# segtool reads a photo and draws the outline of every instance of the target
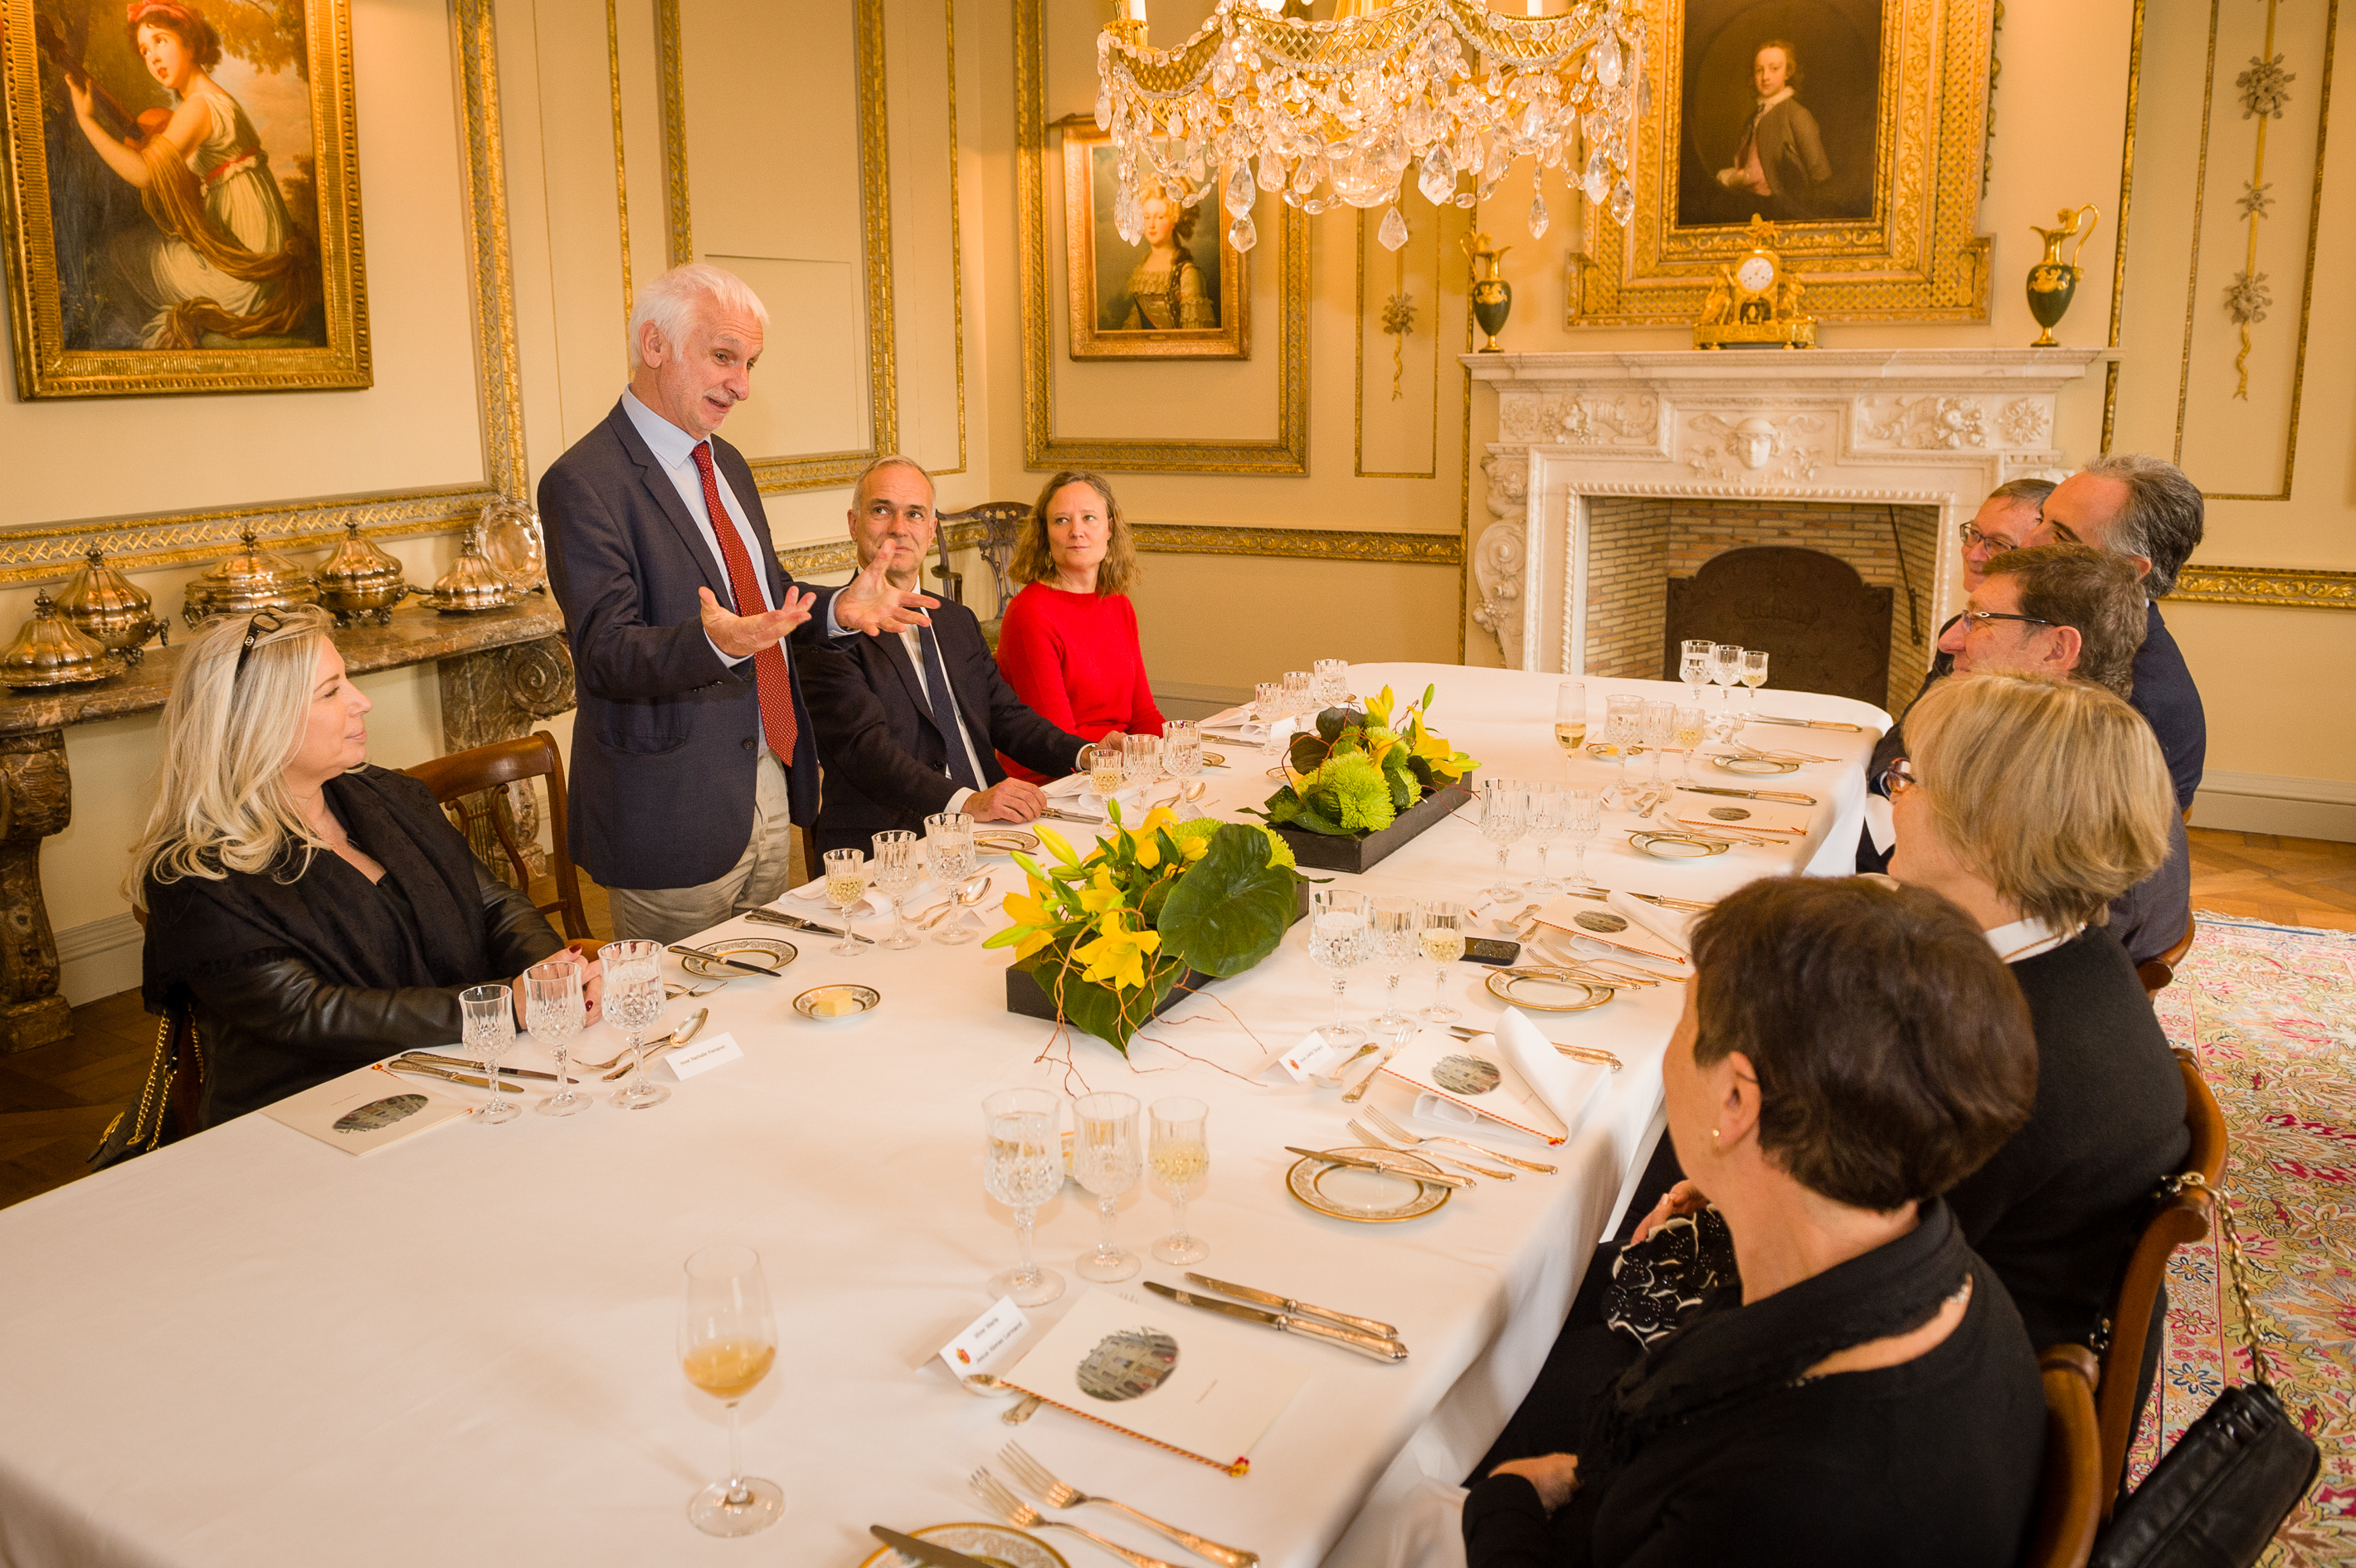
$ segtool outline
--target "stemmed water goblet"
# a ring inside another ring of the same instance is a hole
[[[1340,704],[1348,696],[1347,661],[1340,659],[1319,659],[1312,662],[1315,699],[1321,709]]]
[[[1520,889],[1508,879],[1507,864],[1513,843],[1525,835],[1527,828],[1527,790],[1519,781],[1503,779],[1482,779],[1480,832],[1497,847],[1497,883],[1485,891],[1492,899],[1505,900],[1518,896]]]
[[[1082,1096],[1074,1104],[1075,1134],[1073,1175],[1097,1199],[1102,1226],[1097,1248],[1080,1256],[1075,1266],[1081,1277],[1098,1283],[1113,1283],[1131,1277],[1141,1267],[1139,1258],[1114,1246],[1113,1240],[1118,1198],[1138,1184],[1142,1162],[1137,1126],[1139,1101],[1132,1096],[1113,1090]]]
[[[1312,963],[1331,975],[1333,993],[1333,1018],[1318,1032],[1333,1047],[1363,1042],[1365,1034],[1344,1020],[1344,1002],[1349,972],[1366,959],[1370,935],[1368,902],[1365,895],[1323,886],[1312,891],[1308,944]]]
[[[1565,681],[1558,683],[1554,731],[1555,740],[1569,760],[1576,760],[1584,751],[1587,739],[1587,701],[1583,682]]]
[[[1060,1297],[1066,1285],[1061,1274],[1037,1265],[1033,1256],[1033,1227],[1037,1208],[1055,1195],[1065,1176],[1059,1132],[1060,1097],[1044,1089],[1023,1088],[998,1091],[984,1100],[985,1144],[983,1183],[987,1195],[1013,1208],[1020,1251],[1020,1263],[991,1278],[988,1288],[1024,1307],[1038,1305]]]
[[[1549,782],[1535,782],[1529,785],[1526,808],[1529,836],[1537,852],[1539,877],[1526,886],[1530,893],[1549,893],[1559,891],[1562,885],[1547,873],[1547,856],[1553,842],[1560,836],[1563,827],[1562,784]]]
[[[1433,1003],[1419,1015],[1431,1022],[1445,1023],[1460,1017],[1460,1013],[1443,1000],[1449,966],[1461,960],[1465,950],[1464,921],[1467,908],[1462,902],[1437,899],[1424,904],[1419,940],[1422,956],[1434,964]]]
[[[950,895],[974,874],[973,821],[960,813],[938,813],[926,817],[925,852],[928,873],[944,892]],[[949,945],[959,945],[973,939],[975,932],[961,916],[952,913],[944,917],[934,933],[934,940]]]
[[[640,1109],[660,1104],[669,1097],[668,1088],[647,1080],[643,1058],[643,1039],[659,1018],[667,1001],[660,977],[661,943],[646,940],[625,940],[605,944],[599,950],[605,982],[604,1004],[606,1018],[623,1032],[631,1060],[631,1071],[611,1102],[623,1109]]]
[[[1155,736],[1130,733],[1121,737],[1123,758],[1123,783],[1125,788],[1151,786],[1161,772],[1161,740]]]
[[[1692,785],[1691,758],[1705,737],[1707,714],[1702,706],[1677,706],[1675,714],[1675,744],[1682,752],[1679,783]]]
[[[1643,736],[1643,699],[1637,694],[1612,694],[1607,697],[1606,738],[1616,753],[1619,768],[1617,789],[1619,800],[1623,804],[1628,800],[1628,755]]]
[[[1206,1105],[1198,1099],[1171,1096],[1155,1101],[1150,1108],[1149,1166],[1153,1189],[1172,1204],[1173,1230],[1152,1245],[1154,1258],[1171,1264],[1192,1264],[1209,1255],[1207,1244],[1186,1230],[1186,1204],[1201,1192],[1207,1179]]]
[[[545,961],[526,971],[526,1026],[535,1041],[553,1052],[558,1083],[556,1092],[535,1102],[534,1110],[543,1115],[572,1116],[590,1104],[589,1098],[578,1093],[567,1073],[567,1056],[570,1043],[585,1026],[585,1005],[582,986],[583,966],[568,961]]]
[[[822,856],[827,903],[843,916],[842,940],[826,949],[832,955],[848,958],[859,957],[866,945],[854,939],[851,911],[863,900],[867,886],[866,854],[853,847],[829,851]]]
[[[1731,688],[1740,683],[1745,650],[1738,645],[1713,643],[1709,673],[1711,681],[1721,689],[1720,708],[1730,707]]]
[[[1662,754],[1674,739],[1676,733],[1676,704],[1670,700],[1648,700],[1644,703],[1641,710],[1642,741],[1650,752],[1652,764],[1651,783],[1656,787],[1662,782]]]
[[[1424,912],[1420,901],[1406,896],[1376,896],[1371,901],[1370,933],[1375,954],[1385,970],[1387,982],[1385,1009],[1373,1020],[1379,1024],[1404,1023],[1408,1015],[1399,1004],[1398,992],[1402,977],[1419,950]]]
[[[1264,728],[1263,752],[1272,765],[1285,754],[1286,737],[1279,733],[1279,722],[1286,716],[1285,698],[1282,684],[1279,682],[1257,682],[1253,708],[1253,721]]]
[[[716,1246],[699,1251],[686,1261],[687,1285],[677,1333],[677,1352],[690,1383],[726,1404],[730,1436],[729,1477],[703,1487],[691,1501],[689,1520],[700,1531],[725,1538],[749,1535],[774,1524],[787,1510],[784,1490],[776,1482],[745,1476],[741,1463],[738,1405],[762,1381],[775,1363],[776,1342],[774,1320],[757,1252],[742,1246]]]
[[[919,843],[913,831],[891,830],[873,833],[871,866],[875,888],[890,901],[893,916],[893,933],[880,944],[890,950],[904,950],[919,946],[920,939],[907,929],[905,918],[905,898],[918,880],[923,865]]]
[[[1709,684],[1712,650],[1716,645],[1708,639],[1684,639],[1681,644],[1679,677],[1688,689],[1687,705],[1699,705],[1702,690]]]
[[[1288,714],[1297,720],[1305,720],[1321,710],[1316,698],[1314,677],[1311,671],[1295,671],[1284,672],[1281,682],[1282,696]]]
[[[1754,714],[1757,709],[1756,690],[1764,684],[1768,677],[1770,654],[1764,650],[1744,650],[1740,674],[1741,682],[1749,691],[1749,708]]]
[[[519,1105],[502,1097],[497,1065],[515,1042],[516,1027],[510,987],[500,983],[466,988],[460,993],[463,1039],[466,1047],[484,1061],[491,1094],[491,1101],[473,1111],[470,1119],[486,1124],[506,1122],[521,1113]]]
[[[1191,779],[1202,768],[1202,738],[1199,727],[1193,720],[1175,719],[1165,722],[1162,741],[1163,764],[1170,775],[1182,781]]]
[[[1564,835],[1574,845],[1575,860],[1570,884],[1574,889],[1590,888],[1584,858],[1589,845],[1600,833],[1602,804],[1601,791],[1596,789],[1572,786],[1564,789],[1561,806]]]

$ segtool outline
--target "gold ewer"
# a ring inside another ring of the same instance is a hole
[[[2069,307],[2082,273],[2076,262],[2083,243],[2099,222],[2099,212],[2091,203],[2075,209],[2061,209],[2056,215],[2060,227],[2029,226],[2045,242],[2044,256],[2029,269],[2027,280],[2028,301],[2033,317],[2044,330],[2030,347],[2061,347],[2052,331]],[[2062,260],[2062,247],[2065,242],[2072,242],[2069,262]]]
[[[1473,269],[1469,296],[1474,319],[1488,341],[1477,351],[1495,354],[1503,351],[1496,334],[1504,328],[1512,306],[1512,286],[1500,274],[1500,260],[1513,246],[1492,248],[1489,234],[1478,232],[1461,241]]]

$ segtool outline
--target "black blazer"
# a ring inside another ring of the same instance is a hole
[[[2199,693],[2178,644],[2167,628],[2155,602],[2147,606],[2147,633],[2132,665],[2132,704],[2145,714],[2161,746],[2176,790],[2179,811],[2190,808],[2204,772],[2206,742],[2205,712]]]
[[[723,606],[734,602],[723,566],[701,536],[676,489],[618,403],[604,422],[559,457],[538,487],[552,587],[562,608],[576,671],[578,711],[572,751],[569,843],[574,862],[603,886],[630,889],[689,888],[718,878],[737,862],[751,839],[760,730],[753,659],[729,666],[714,650],[701,627],[697,588],[709,586]],[[778,604],[796,585],[777,564],[755,479],[737,449],[714,437],[715,465],[745,510],[760,545],[756,562]],[[788,772],[793,821],[805,823],[816,816],[819,790],[815,727],[798,681],[793,694],[798,734]],[[792,634],[795,641],[819,641],[833,589],[819,588],[812,620]]]
[[[957,788],[946,773],[950,739],[934,725],[916,669],[898,634],[857,635],[796,645],[795,659],[827,759],[823,800],[813,834],[815,853],[869,845],[873,833],[894,829],[921,832],[924,817],[945,811]],[[1005,779],[996,756],[1000,750],[1051,779],[1073,772],[1083,740],[1040,717],[1005,682],[970,608],[947,600],[929,615],[958,708],[972,741],[985,789]]]

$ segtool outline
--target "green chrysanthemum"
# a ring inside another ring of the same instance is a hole
[[[1182,851],[1189,842],[1209,839],[1224,824],[1219,819],[1200,818],[1183,822],[1165,825],[1164,830]],[[1278,834],[1264,826],[1261,830],[1272,848],[1268,864],[1273,866],[1296,867],[1297,862],[1290,845]]]
[[[1337,815],[1345,832],[1376,832],[1391,824],[1397,814],[1388,782],[1378,767],[1362,753],[1336,754],[1321,768],[1312,789],[1321,791],[1330,790],[1337,802]]]

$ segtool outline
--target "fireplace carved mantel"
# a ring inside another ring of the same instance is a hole
[[[2062,348],[1467,354],[1462,363],[1497,394],[1497,437],[1482,459],[1491,520],[1472,543],[1478,624],[1498,637],[1508,668],[1584,673],[1588,497],[1618,496],[1928,506],[1938,509],[1943,532],[1970,517],[1989,490],[2016,477],[2061,477],[2063,455],[2052,446],[2058,393],[2114,351]],[[1931,603],[1946,603],[1954,553],[1942,550]]]

